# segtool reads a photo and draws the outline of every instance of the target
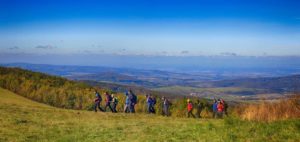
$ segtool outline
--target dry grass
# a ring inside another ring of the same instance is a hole
[[[269,122],[279,120],[283,120],[300,118],[300,95],[296,95],[287,99],[283,99],[275,102],[262,101],[261,103],[257,104],[252,104],[242,105],[238,107],[235,111],[241,118],[247,120],[262,121]]]

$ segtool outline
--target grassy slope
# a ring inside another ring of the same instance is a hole
[[[296,141],[300,139],[300,120],[294,120],[275,122],[268,124],[255,122],[241,121],[237,119],[214,120],[210,119],[205,119],[199,120],[193,119],[173,118],[169,118],[140,114],[132,115],[104,113],[97,113],[85,111],[68,110],[55,108],[42,104],[34,102],[0,88],[0,141],[125,141],[214,141],[243,141],[247,140],[254,141]]]

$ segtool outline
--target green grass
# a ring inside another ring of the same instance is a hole
[[[235,118],[217,119],[219,120],[209,119],[197,119],[177,118],[173,117],[167,118],[154,115],[140,114],[126,114],[120,113],[116,114],[106,113],[60,109],[52,107],[29,100],[0,88],[0,141],[72,141],[84,142],[97,141],[209,141],[207,142],[217,141],[299,141],[300,137],[300,120],[295,120],[281,121],[269,123],[243,121]]]

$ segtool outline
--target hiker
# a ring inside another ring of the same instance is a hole
[[[105,100],[106,104],[104,109],[106,112],[106,110],[108,106],[111,111],[112,112],[114,112],[111,106],[112,99],[111,94],[110,96],[108,92],[106,92],[105,95],[106,96]]]
[[[103,112],[104,111],[101,107],[101,103],[102,99],[101,95],[96,91],[95,92],[96,97],[94,101],[95,103],[94,107],[94,111],[97,112],[97,108],[101,111]]]
[[[187,112],[188,119],[191,115],[194,119],[195,117],[195,116],[192,111],[193,111],[193,105],[191,100],[189,99],[187,100],[188,104],[187,102],[187,106],[188,114]]]
[[[150,95],[151,100],[152,98],[152,103],[151,112],[155,114],[156,110],[155,112],[156,99],[154,96]]]
[[[201,113],[203,108],[203,104],[201,103],[199,99],[197,101],[197,105],[196,109],[197,109],[196,113],[196,117],[199,118],[201,118]]]
[[[151,107],[152,103],[152,100],[149,95],[146,95],[147,111],[149,113],[151,113],[151,109],[152,105]]]
[[[171,105],[169,100],[165,97],[162,98],[163,102],[163,115],[166,116],[170,116],[169,108],[170,106]]]
[[[114,112],[116,113],[117,112],[116,108],[118,103],[118,100],[116,96],[114,96],[114,94],[111,95],[112,99],[112,107]]]
[[[133,113],[135,113],[135,106],[137,103],[137,97],[130,88],[129,93],[130,93],[132,97],[131,98],[131,103],[129,109],[130,107],[130,112]]]
[[[213,112],[213,118],[216,118],[217,116],[217,107],[218,103],[216,99],[214,99],[214,102],[212,106]]]
[[[124,111],[125,113],[129,113],[130,112],[130,108],[132,97],[132,95],[127,91],[125,94],[126,97],[125,102]]]
[[[224,107],[224,113],[227,117],[228,116],[227,109],[228,109],[228,105],[222,98],[221,101],[223,103]]]
[[[161,115],[165,116],[163,115],[165,115],[164,110],[164,101],[165,97],[163,96],[161,99]]]
[[[217,110],[217,114],[218,118],[222,118],[223,117],[224,105],[221,101],[218,101]]]
[[[155,104],[153,97],[150,95],[146,95],[147,108],[147,112],[150,113],[155,113],[154,106],[154,102]]]

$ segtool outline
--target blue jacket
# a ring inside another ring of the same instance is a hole
[[[125,104],[131,104],[132,95],[130,93],[126,92],[125,94],[126,98],[125,100]]]
[[[217,110],[217,103],[214,103],[213,106],[213,111],[216,112]]]
[[[153,99],[149,97],[148,99],[147,97],[147,103],[150,107],[150,105],[154,105],[154,100]]]

